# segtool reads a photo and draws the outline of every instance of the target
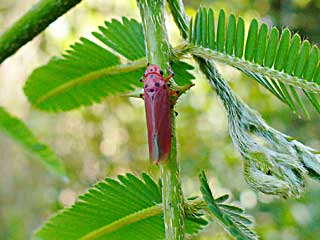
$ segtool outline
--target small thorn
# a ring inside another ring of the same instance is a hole
[[[174,111],[176,112],[174,112],[176,117],[178,116],[178,112]]]
[[[141,97],[139,98],[143,98],[143,94],[138,95]]]
[[[180,91],[178,90],[176,90],[176,94],[179,95],[180,93]]]
[[[149,64],[151,63],[147,63],[147,66],[151,65]]]
[[[161,70],[160,69],[160,74],[163,75],[163,71]]]
[[[143,82],[143,78],[139,78],[141,79],[138,81]]]
[[[169,83],[166,84],[168,85],[166,86],[171,87],[171,84]]]

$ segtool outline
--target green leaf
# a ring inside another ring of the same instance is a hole
[[[272,28],[268,42],[264,61],[264,65],[268,68],[271,68],[273,65],[277,51],[277,47],[279,39],[279,33],[278,29],[274,27],[275,28]]]
[[[234,15],[232,13],[229,18],[228,25],[227,35],[226,38],[226,53],[230,55],[234,54],[233,53],[233,50],[236,33],[236,19]]]
[[[286,27],[280,34],[278,29],[274,27],[269,31],[266,24],[262,24],[259,29],[257,19],[252,19],[246,40],[246,45],[244,46],[245,23],[240,16],[237,20],[233,14],[230,14],[226,29],[226,17],[225,12],[221,10],[219,16],[217,26],[217,47],[213,48],[214,44],[212,40],[215,36],[213,10],[201,8],[201,15],[198,11],[195,17],[200,24],[194,24],[192,28],[192,33],[189,37],[189,44],[182,47],[184,53],[190,53],[196,56],[205,58],[205,59],[218,61],[232,66],[243,72],[253,78],[291,108],[292,111],[299,114],[299,109],[308,117],[308,113],[300,97],[295,88],[301,88],[305,94],[316,110],[320,113],[320,103],[319,99],[320,87],[319,81],[320,75],[318,69],[320,66],[320,56],[319,49],[316,45],[312,45],[306,40],[301,43],[300,37],[296,34],[291,38],[290,32]],[[199,38],[199,32],[203,39],[209,39],[209,45],[202,44],[194,40]],[[206,31],[207,37],[203,32]],[[234,26],[237,21],[237,27]]]
[[[15,117],[10,114],[2,107],[0,107],[0,131],[4,133],[13,139],[20,144],[27,150],[39,158],[43,164],[45,164],[48,168],[64,178],[66,180],[67,180],[64,166],[61,160],[53,151],[53,150],[46,145],[42,143],[38,140],[27,126],[19,119]]]
[[[214,19],[214,13],[212,9],[209,9],[208,12],[208,33],[209,31],[208,37],[209,47],[210,49],[214,49],[215,47],[215,36]]]
[[[239,58],[241,58],[243,56],[244,40],[245,28],[244,24],[244,20],[241,18],[238,19],[237,28],[235,44],[235,56]]]
[[[208,41],[207,40],[207,22],[205,21],[201,21],[201,41],[202,45],[208,46],[207,45]],[[206,9],[201,9],[201,19],[206,20],[207,18],[207,13]]]
[[[283,68],[287,57],[289,46],[291,35],[290,30],[286,28],[283,32],[281,38],[278,49],[274,67],[276,68],[274,69],[281,71]]]
[[[302,76],[304,72],[304,68],[307,62],[308,57],[309,55],[311,44],[306,40],[304,41],[303,41],[298,58],[295,69],[294,68],[294,73],[296,76],[300,77]]]
[[[298,57],[299,49],[300,51],[301,40],[300,36],[297,34],[295,34],[293,38],[291,40],[291,44],[289,50],[288,56],[287,58],[287,62],[284,68],[285,73],[291,74],[292,73],[296,62]]]
[[[210,214],[218,219],[220,224],[236,239],[243,240],[254,239],[258,239],[258,237],[254,231],[249,228],[252,223],[248,215],[244,214],[244,209],[240,208],[233,205],[225,204],[224,201],[228,199],[227,195],[214,199],[213,195],[209,186],[206,176],[203,171],[200,175],[201,188],[200,189],[202,193],[204,199],[207,205]]]
[[[221,203],[227,201],[229,198],[230,197],[229,194],[225,194],[215,199],[216,204],[217,203]]]
[[[308,80],[309,82],[313,77],[314,73],[317,67],[317,65],[319,61],[319,48],[314,46],[313,46],[311,50],[311,51],[307,64],[305,68],[304,74],[304,78]]]
[[[239,208],[239,207],[226,204],[220,204],[221,205],[219,205],[221,209],[222,207],[225,211],[229,211],[235,213],[240,214],[244,212],[243,209]]]
[[[71,208],[66,209],[49,219],[46,224],[36,231],[34,235],[35,239],[62,239],[66,240],[77,239],[105,239],[122,240],[120,239],[140,240],[165,239],[164,223],[162,213],[162,204],[161,189],[147,174],[143,173],[142,180],[131,174],[127,174],[124,176],[118,176],[118,180],[107,178],[103,181],[98,183],[86,193],[80,196],[78,201]],[[207,223],[201,217],[195,217],[196,212],[189,212],[192,207],[188,207],[188,213],[185,220],[187,234],[195,234]]]
[[[314,81],[319,84],[320,84],[320,63],[319,63],[316,71],[314,77]]]
[[[220,10],[219,15],[217,31],[217,49],[219,52],[223,52],[224,50],[225,32],[225,14],[224,10]],[[195,29],[194,30],[195,32]]]
[[[129,60],[136,60],[145,56],[144,39],[143,34],[142,27],[140,23],[133,19],[129,20],[124,17],[122,19],[123,23],[119,22],[120,21],[114,19],[110,22],[105,21],[105,26],[100,26],[99,29],[102,33],[94,32],[93,35],[109,47]]]
[[[248,38],[247,38],[245,55],[245,59],[249,61],[252,61],[255,53],[256,51],[256,45],[258,29],[258,23],[256,19],[254,19],[251,23],[249,29]]]
[[[93,35],[103,43],[103,47],[85,38],[81,38],[80,41],[72,45],[70,49],[61,57],[51,59],[48,64],[38,68],[30,75],[24,87],[25,93],[31,103],[38,108],[47,111],[67,111],[84,105],[85,106],[100,102],[108,95],[128,92],[143,86],[139,81],[147,64],[145,58],[144,38],[141,24],[134,20],[123,18],[121,22],[117,20],[113,20],[110,22],[105,22],[105,26],[99,26],[100,32],[94,32]],[[190,65],[183,62],[174,62],[172,67],[176,74],[174,79],[178,84],[185,85],[191,83],[193,76],[186,71],[192,69]]]
[[[193,20],[191,17],[189,25],[189,29],[187,30],[189,30],[188,34],[191,35],[193,34]],[[192,41],[190,40],[194,38],[189,38],[189,41]]]
[[[267,42],[268,26],[264,23],[263,23],[260,28],[259,32],[257,45],[256,50],[257,50],[255,55],[254,62],[260,65],[262,65],[263,60],[265,53]],[[248,38],[251,37],[249,34]],[[256,21],[256,19],[252,20],[255,21]],[[248,46],[251,47],[253,46]],[[250,51],[249,49],[248,51]],[[250,32],[249,33],[250,35]]]

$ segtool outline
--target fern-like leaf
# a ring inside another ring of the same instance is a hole
[[[65,210],[53,217],[35,233],[35,239],[62,239],[66,240],[77,239],[107,239],[120,240],[124,239],[141,240],[165,239],[165,231],[162,213],[161,194],[161,189],[147,174],[143,173],[142,176],[143,181],[131,174],[126,174],[126,176],[118,176],[118,181],[108,178],[103,181],[98,183],[85,194],[79,197],[79,201],[70,208]],[[186,234],[193,234],[199,231],[207,222],[199,217],[194,217],[198,214],[189,211],[185,218]],[[188,207],[189,210],[194,208]]]
[[[266,24],[262,24],[259,29],[257,20],[253,19],[250,25],[247,36],[245,41],[245,31],[244,20],[240,17],[237,19],[232,13],[229,17],[227,25],[225,13],[222,9],[219,14],[216,32],[214,24],[214,13],[212,9],[200,8],[197,13],[189,28],[189,45],[184,47],[194,55],[221,62],[232,66],[243,72],[253,78],[291,108],[297,114],[299,107],[307,116],[308,113],[300,97],[295,88],[301,88],[316,110],[320,113],[320,104],[318,96],[315,94],[320,94],[320,53],[319,48],[315,45],[311,45],[309,41],[305,40],[302,43],[298,33],[291,36],[291,32],[287,28],[283,29],[281,35],[278,29],[274,27],[269,31]]]
[[[27,126],[19,119],[15,117],[10,114],[2,107],[0,107],[0,132],[2,132],[9,136],[24,147],[27,150],[31,153],[37,156],[48,168],[56,173],[66,179],[66,175],[64,166],[61,160],[53,151],[53,150],[46,145],[42,143],[38,140]]]
[[[30,102],[35,106],[43,110],[50,111],[65,111],[76,108],[83,105],[87,106],[101,101],[105,97],[112,94],[124,93],[142,85],[139,80],[146,65],[144,45],[144,38],[141,24],[134,20],[123,18],[122,23],[117,20],[113,20],[110,22],[105,22],[105,26],[98,27],[100,31],[92,34],[103,43],[103,47],[85,38],[81,38],[79,42],[75,43],[62,57],[51,59],[49,63],[35,70],[29,77],[25,85],[24,90]],[[193,76],[186,71],[193,68],[184,62],[173,62],[173,70],[176,70],[175,81],[180,85],[189,84]]]
[[[218,219],[220,224],[236,239],[241,240],[251,240],[258,239],[258,237],[254,231],[250,229],[251,224],[252,226],[252,221],[249,216],[245,214],[243,209],[239,207],[225,203],[225,202],[229,197],[228,195],[224,195],[215,199],[212,194],[211,190],[208,184],[206,176],[204,172],[200,173],[201,191],[205,202],[206,202],[208,210],[214,217]]]

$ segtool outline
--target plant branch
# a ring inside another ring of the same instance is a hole
[[[195,56],[209,60],[212,60],[227,64],[246,73],[247,71],[256,73],[254,74],[259,74],[263,76],[269,77],[271,79],[276,79],[285,84],[291,85],[316,93],[320,93],[320,85],[315,82],[311,82],[299,77],[293,76],[287,73],[283,72],[270,68],[233,56],[213,50],[199,46],[189,45],[190,44],[185,44],[176,48],[176,54],[191,54]]]
[[[168,161],[164,163],[160,162],[160,168],[162,184],[162,194],[164,213],[164,221],[167,240],[184,240],[184,220],[183,197],[180,179],[180,172],[176,157],[177,156],[175,126],[175,115],[173,110],[171,110],[172,139],[170,152]],[[166,68],[169,61],[170,51],[163,13],[163,0],[137,0],[138,6],[140,10],[145,37],[147,59],[150,63],[159,65],[164,71]]]
[[[315,150],[310,148],[279,132],[267,125],[261,117],[244,103],[235,95],[226,82],[221,76],[212,62],[201,57],[193,56],[199,65],[201,70],[208,79],[222,101],[227,112],[229,127],[229,131],[235,146],[242,156],[244,161],[244,172],[246,180],[251,187],[265,193],[279,195],[286,198],[291,197],[298,197],[302,192],[305,185],[305,177],[307,173],[312,177],[319,179],[320,173],[320,154]],[[180,14],[173,17],[184,16]],[[181,11],[183,6],[178,6]],[[188,19],[183,19],[186,23]],[[183,33],[183,28],[179,30]]]
[[[82,0],[41,0],[35,5],[16,22],[0,36],[0,63],[17,51],[19,48],[31,40],[41,32],[51,23],[81,1]]]

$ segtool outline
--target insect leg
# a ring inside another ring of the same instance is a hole
[[[178,98],[188,90],[195,85],[193,84],[189,84],[191,85],[179,86],[175,87],[175,89],[173,90],[169,90],[169,96],[172,97],[171,100],[171,105],[175,105],[177,101]]]
[[[180,95],[180,91],[178,90],[170,90],[169,94],[170,98],[172,96],[179,96]]]
[[[172,97],[170,102],[172,107],[175,105],[177,100],[180,95],[181,94],[179,90],[170,90],[169,93],[169,97]]]
[[[174,77],[174,73],[172,69],[169,67],[167,70],[169,71],[170,75],[164,79],[166,83],[171,79]]]

